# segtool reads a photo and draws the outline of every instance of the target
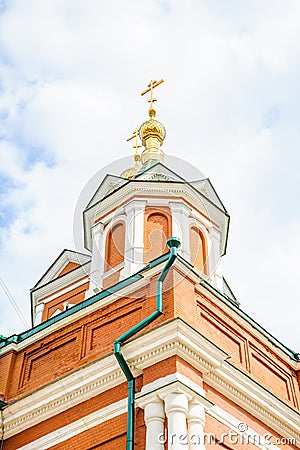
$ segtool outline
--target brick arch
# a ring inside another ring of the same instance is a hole
[[[207,246],[205,237],[202,231],[196,226],[191,226],[189,231],[190,241],[190,260],[191,264],[201,271],[207,274],[207,268],[206,264],[207,258]]]
[[[162,254],[167,252],[166,241],[171,235],[171,216],[168,208],[161,209],[151,208],[146,208],[145,213],[144,252],[144,262],[146,263],[154,259]]]
[[[105,272],[119,265],[124,261],[125,241],[125,224],[123,221],[119,221],[110,228],[108,232],[106,237],[105,254],[105,265],[104,270]]]

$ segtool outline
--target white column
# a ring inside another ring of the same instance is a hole
[[[179,254],[188,261],[190,262],[190,248],[189,225],[189,218],[191,210],[189,207],[182,202],[174,201],[169,202],[172,218],[172,235],[178,237],[181,241],[181,245],[178,251]]]
[[[145,405],[144,410],[144,418],[146,426],[146,450],[164,450],[165,446],[164,445],[165,440],[164,431],[164,427],[165,415],[163,401],[159,399],[156,401],[152,401]]]
[[[204,407],[200,403],[193,399],[189,404],[189,409],[187,418],[188,424],[188,434],[189,450],[205,450],[204,428],[205,420],[205,412]]]
[[[144,217],[146,204],[146,200],[134,200],[125,206],[126,222],[127,228],[126,230],[124,264],[125,262],[124,268],[121,272],[121,277],[126,278],[140,270],[144,266],[143,262],[144,242]]]
[[[92,256],[90,274],[89,276],[90,280],[90,284],[89,289],[86,293],[85,298],[89,298],[97,293],[94,289],[98,289],[101,290],[102,286],[102,278],[104,267],[104,256],[103,252],[104,251],[103,239],[103,235],[104,225],[99,221],[92,229]]]
[[[188,401],[188,396],[184,393],[179,392],[177,393],[170,393],[166,395],[164,399],[165,403],[165,410],[168,420],[168,450],[182,450],[187,447],[188,442],[187,425]]]
[[[44,309],[44,303],[42,302],[43,303],[38,303],[35,307],[35,313],[34,322],[34,326],[39,325],[42,321],[42,317]]]
[[[223,281],[221,272],[220,267],[221,256],[220,252],[220,248],[221,236],[219,231],[213,227],[211,230],[212,243],[211,248],[209,254],[209,276],[211,280],[213,285],[221,292],[223,291]]]

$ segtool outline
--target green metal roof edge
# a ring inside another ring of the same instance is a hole
[[[30,329],[17,335],[13,335],[0,342],[0,349],[11,343],[19,343],[42,330],[77,312],[122,289],[128,286],[138,280],[143,278],[143,272],[156,266],[165,261],[168,257],[168,252],[152,261],[146,266],[138,272],[130,277],[118,283],[94,296],[87,299],[65,311]],[[223,302],[232,308],[249,323],[257,329],[271,341],[275,345],[280,348],[283,352],[287,354],[294,360],[298,362],[300,361],[300,354],[292,350],[283,344],[276,338],[260,325],[245,312],[228,299],[219,291],[207,282],[206,280],[202,279],[201,284],[209,290],[219,296]],[[194,267],[179,255],[179,259],[181,259],[192,267]]]
[[[121,281],[107,289],[85,300],[61,313],[34,327],[26,331],[19,334],[15,334],[9,337],[3,339],[0,343],[0,349],[11,343],[18,343],[47,328],[52,325],[69,316],[99,301],[139,280],[143,278],[143,275],[141,273],[163,262],[168,259],[168,253],[159,257],[152,261],[145,267],[135,274],[126,279]]]
[[[11,343],[18,343],[43,330],[65,318],[103,299],[144,277],[138,273],[128,278],[101,292],[92,297],[89,298],[55,316],[40,324],[28,330],[17,335],[13,335],[7,338],[2,342],[0,344],[0,349]]]
[[[1,400],[0,400],[0,410],[1,410],[7,406],[9,404],[5,402]]]

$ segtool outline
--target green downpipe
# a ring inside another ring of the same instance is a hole
[[[119,337],[114,343],[114,354],[128,382],[128,406],[127,429],[126,450],[133,450],[134,446],[134,405],[135,383],[134,377],[122,353],[121,347],[125,342],[152,322],[162,314],[163,304],[163,282],[169,271],[177,256],[177,249],[180,245],[180,241],[177,237],[172,237],[167,240],[167,245],[170,250],[169,257],[157,281],[156,288],[156,310],[146,318]]]

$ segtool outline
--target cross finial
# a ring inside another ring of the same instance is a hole
[[[150,97],[148,100],[148,101],[150,104],[149,112],[150,118],[153,114],[155,117],[155,111],[153,107],[153,103],[158,100],[157,99],[153,97],[153,90],[159,85],[165,81],[162,79],[159,81],[153,80],[148,84],[147,89],[142,92],[141,95],[142,96],[149,92],[150,92]]]
[[[135,145],[133,145],[133,148],[137,149],[136,150],[136,155],[138,152],[138,148],[142,147],[141,146],[140,144],[139,146],[138,131],[140,130],[136,129],[133,133],[132,136],[127,139],[127,142],[133,139],[134,137],[135,139]]]
[[[135,138],[135,145],[133,145],[133,148],[135,148],[135,154],[134,159],[137,164],[140,160],[140,156],[138,150],[141,146],[140,144],[139,146],[139,136],[138,134],[139,130],[137,129],[133,132],[132,136],[127,139],[127,142]]]

